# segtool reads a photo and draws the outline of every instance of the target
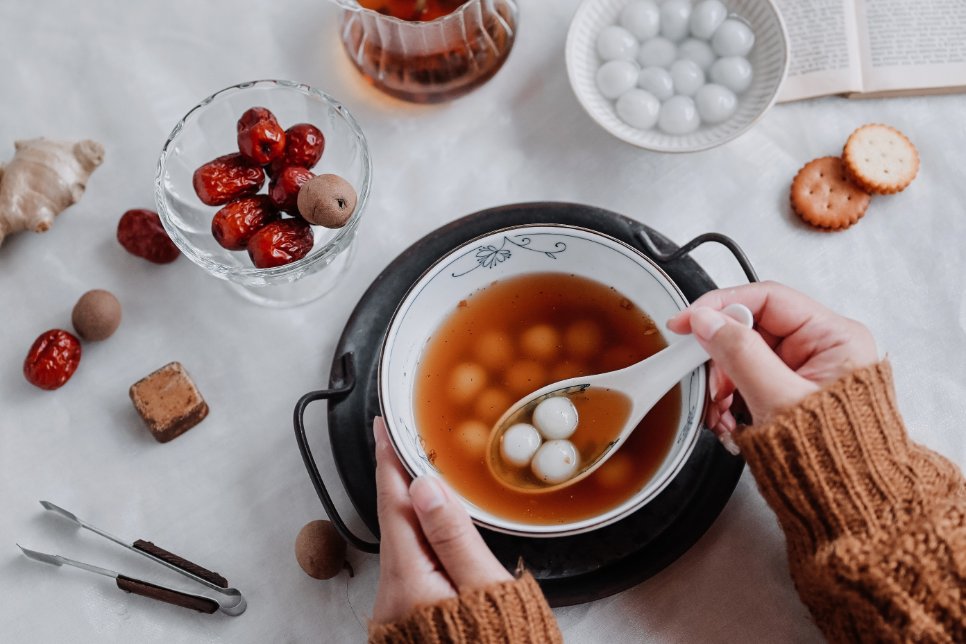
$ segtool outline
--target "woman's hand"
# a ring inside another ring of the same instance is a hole
[[[465,509],[444,483],[432,477],[423,476],[413,480],[411,484],[389,441],[383,419],[377,416],[373,424],[375,443],[378,517],[381,535],[380,548],[380,575],[372,620],[378,623],[392,622],[404,617],[417,606],[455,597],[461,587],[479,587],[511,580],[511,576],[492,554],[477,531]]]
[[[774,414],[795,404],[811,393],[858,368],[873,364],[879,360],[874,340],[864,325],[839,315],[791,288],[772,281],[710,292],[699,298],[687,309],[668,321],[667,328],[676,333],[693,333],[713,358],[709,376],[709,389],[712,402],[705,420],[730,451],[737,453],[737,447],[730,435],[736,427],[736,420],[730,410],[736,389],[741,394],[755,423],[765,422]],[[721,309],[732,303],[742,303],[751,310],[756,320],[755,329],[751,331],[721,313]]]

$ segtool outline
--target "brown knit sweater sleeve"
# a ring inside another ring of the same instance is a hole
[[[537,583],[529,573],[524,573],[519,579],[476,589],[461,589],[457,597],[434,604],[418,607],[401,620],[387,624],[369,623],[369,641],[373,644],[441,644],[445,643],[464,644],[492,644],[499,643],[526,644],[559,643],[563,641],[555,619]]]
[[[832,641],[873,641],[966,642],[966,482],[954,464],[908,439],[895,401],[889,364],[885,362],[850,374],[767,423],[740,431],[737,439],[764,497],[776,514],[786,536],[790,568],[796,587],[824,634]]]

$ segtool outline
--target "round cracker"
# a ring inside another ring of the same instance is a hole
[[[843,161],[851,179],[868,192],[878,194],[892,194],[902,191],[911,183],[918,173],[920,162],[918,151],[908,138],[900,131],[890,126],[879,124],[869,124],[861,127],[854,131],[847,140],[843,153]]]
[[[849,180],[842,160],[838,157],[823,157],[809,162],[798,172],[792,183],[791,190],[791,201],[794,211],[808,224],[826,230],[842,230],[855,224],[865,213],[870,202],[870,194]]]

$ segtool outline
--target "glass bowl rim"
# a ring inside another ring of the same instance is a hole
[[[270,79],[262,79],[239,83],[220,90],[205,98],[189,110],[176,124],[164,143],[157,164],[154,187],[155,200],[163,227],[177,247],[193,262],[217,277],[234,281],[271,280],[278,278],[288,278],[279,281],[292,281],[312,272],[314,267],[321,268],[328,264],[333,256],[344,250],[346,239],[353,235],[367,204],[371,186],[372,163],[367,140],[363,131],[349,110],[340,102],[328,94],[307,84],[294,81]],[[216,99],[254,88],[263,87],[296,91],[307,97],[319,100],[336,110],[345,121],[350,131],[360,142],[363,166],[362,184],[358,192],[356,209],[349,221],[325,245],[299,260],[285,265],[271,268],[261,268],[229,265],[202,255],[173,222],[166,195],[163,179],[168,158],[173,145],[186,125]]]

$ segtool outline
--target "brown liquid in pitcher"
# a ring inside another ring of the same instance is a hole
[[[463,17],[444,18],[467,1],[436,0],[417,10],[414,2],[389,2],[377,0],[360,1],[362,6],[399,17],[410,15],[416,18],[403,18],[414,25],[388,25],[376,27],[374,22],[351,12],[344,14],[341,36],[348,56],[365,80],[385,93],[404,100],[420,103],[435,103],[454,99],[485,83],[502,67],[513,45],[516,28],[515,12],[506,0],[492,0],[481,10],[465,10]],[[424,22],[439,18],[445,19],[430,26]],[[417,29],[429,30],[418,34]]]
[[[431,21],[455,11],[468,0],[357,0],[361,6],[399,19],[411,21]]]
[[[542,273],[495,282],[462,301],[431,337],[420,360],[414,392],[416,421],[427,455],[449,484],[472,503],[498,516],[532,524],[568,523],[602,513],[626,501],[650,480],[670,450],[679,420],[681,393],[679,385],[662,398],[618,451],[601,468],[583,480],[556,492],[515,492],[496,480],[486,465],[485,451],[493,423],[519,398],[554,381],[627,367],[667,347],[653,320],[614,289],[591,280],[561,273]]]

